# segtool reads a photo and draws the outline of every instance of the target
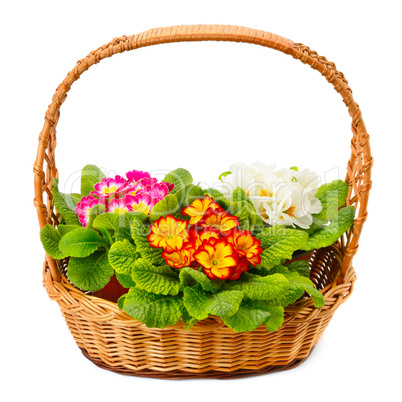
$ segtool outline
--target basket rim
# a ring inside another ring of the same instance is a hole
[[[50,298],[59,301],[65,296],[72,298],[85,304],[87,310],[81,314],[87,319],[91,316],[90,311],[94,313],[93,320],[97,320],[102,321],[107,320],[119,325],[131,326],[147,328],[145,324],[133,318],[118,307],[117,303],[91,295],[79,289],[70,282],[65,274],[61,274],[61,281],[54,281],[52,276],[46,258],[44,264],[43,275],[44,279],[43,284],[47,291]],[[356,274],[353,267],[348,271],[344,283],[339,284],[337,280],[340,272],[340,267],[333,281],[320,290],[324,297],[326,303],[321,307],[316,309],[312,297],[301,299],[290,305],[285,308],[284,322],[282,326],[295,321],[309,321],[319,316],[331,315],[334,311],[350,297],[356,280]],[[210,315],[208,318],[199,321],[190,329],[185,329],[181,321],[171,326],[168,326],[162,329],[158,328],[152,328],[152,330],[158,330],[162,331],[172,329],[188,332],[200,332],[211,331],[225,327],[232,332],[232,330],[225,325],[220,317]],[[329,249],[333,251],[338,250],[337,258],[339,258],[339,251],[340,243],[338,242],[331,246],[320,250]],[[259,328],[265,327],[265,325],[261,325]],[[101,310],[105,311],[100,315]],[[338,263],[339,267],[342,265]]]

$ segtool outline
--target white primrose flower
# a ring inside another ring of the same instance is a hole
[[[275,170],[275,165],[266,165],[262,163],[255,163],[246,166],[243,162],[229,166],[232,173],[222,178],[224,194],[229,198],[237,187],[241,187],[249,197],[255,209],[261,216],[264,221],[270,225],[285,225],[294,227],[298,226],[307,230],[313,222],[312,215],[321,212],[322,208],[321,203],[315,196],[319,185],[319,180],[314,172],[307,169],[300,171],[296,171],[292,169],[284,169]]]

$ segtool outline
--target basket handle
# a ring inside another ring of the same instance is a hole
[[[347,81],[342,73],[337,70],[335,64],[303,45],[271,33],[244,27],[225,25],[184,25],[178,26],[152,29],[136,35],[117,38],[99,48],[80,60],[58,87],[46,112],[44,125],[39,137],[39,144],[34,167],[35,198],[34,203],[37,210],[39,223],[41,228],[48,223],[54,224],[58,222],[54,212],[51,193],[53,178],[58,176],[55,160],[56,128],[60,113],[60,107],[65,100],[66,96],[72,85],[88,68],[104,59],[123,52],[152,45],[175,42],[194,41],[226,41],[250,43],[278,50],[290,55],[320,72],[342,97],[352,119],[352,127],[351,156],[347,166],[346,181],[349,185],[350,189],[347,201],[347,205],[354,205],[358,212],[352,230],[347,233],[343,264],[339,279],[340,284],[352,265],[352,260],[357,251],[359,238],[365,221],[367,217],[367,207],[371,182],[371,170],[373,161],[370,150],[369,137],[364,124],[358,104],[354,100]],[[47,260],[52,276],[56,280],[60,280],[57,266],[54,260],[47,255]],[[48,194],[46,204],[44,202],[44,193]],[[46,174],[43,168],[46,160]]]

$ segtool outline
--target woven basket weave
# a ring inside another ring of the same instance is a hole
[[[350,188],[346,204],[355,206],[357,213],[352,229],[330,247],[315,251],[309,261],[312,281],[324,295],[325,304],[322,308],[316,309],[311,298],[305,298],[286,308],[284,325],[277,331],[270,333],[262,326],[253,331],[245,333],[234,333],[217,317],[211,317],[198,323],[189,330],[185,330],[181,323],[162,329],[148,328],[119,309],[116,304],[84,293],[71,285],[66,276],[68,260],[56,261],[46,255],[43,271],[44,283],[50,298],[58,303],[72,335],[83,354],[100,367],[123,374],[164,378],[228,378],[265,373],[295,367],[307,358],[325,330],[335,311],[351,295],[355,278],[352,260],[357,251],[359,238],[367,215],[367,205],[371,182],[372,159],[368,135],[358,106],[353,99],[348,83],[341,72],[337,71],[335,65],[305,46],[267,32],[236,26],[212,25],[195,25],[153,29],[133,36],[118,38],[92,52],[78,63],[58,87],[46,112],[44,126],[40,134],[36,160],[34,165],[35,185],[35,204],[41,229],[46,224],[58,225],[59,217],[53,206],[51,188],[53,179],[59,175],[55,163],[56,127],[60,113],[60,107],[72,85],[89,67],[114,54],[147,46],[172,42],[193,41],[227,41],[251,43],[275,49],[290,55],[320,72],[342,97],[352,119],[351,156],[347,166],[346,180]]]

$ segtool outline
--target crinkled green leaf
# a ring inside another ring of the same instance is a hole
[[[238,200],[230,202],[228,212],[232,215],[237,216],[240,224],[239,228],[243,230],[253,230],[255,225],[261,225],[262,221],[260,215],[255,211],[254,207],[251,202],[246,195],[243,190],[238,187],[233,194],[232,199],[238,199]]]
[[[190,315],[187,310],[183,304],[182,311],[182,322],[184,326],[185,324],[185,329],[189,329],[193,326],[198,322],[198,320]]]
[[[140,321],[150,328],[164,328],[176,324],[181,317],[182,313],[183,299],[179,296],[168,296],[153,294],[137,288],[131,288],[124,300],[124,303],[122,309],[133,318]]]
[[[178,272],[174,272],[168,265],[160,266],[155,266],[148,262],[142,259],[138,259],[135,263],[131,274],[133,279],[136,284],[136,288],[144,290],[151,293],[176,296],[180,290],[180,283],[178,275]]]
[[[330,183],[325,184],[319,187],[315,196],[320,200],[322,207],[322,211],[317,214],[313,214],[313,223],[308,231],[310,234],[321,228],[329,221],[333,220],[337,216],[339,208],[340,208],[345,204],[349,189],[348,184],[341,180],[335,180]]]
[[[171,193],[174,194],[176,193],[184,187],[188,185],[193,183],[193,178],[191,174],[185,169],[181,168],[179,168],[172,171],[166,175],[162,181],[170,183],[175,185]]]
[[[126,217],[126,222],[125,226],[126,228],[130,228],[131,224],[134,219],[141,220],[139,221],[143,222],[148,219],[148,215],[142,212],[134,211],[130,211],[124,214],[125,219]]]
[[[284,228],[277,225],[265,229],[256,236],[261,241],[261,245],[263,249],[261,256],[261,266],[267,269],[269,269],[281,263],[282,260],[287,259],[291,259],[293,252],[299,249],[303,249],[303,247],[306,243],[309,235],[304,231]]]
[[[223,282],[217,279],[213,280],[209,279],[207,275],[200,271],[185,267],[185,268],[180,269],[180,282],[183,287],[192,286],[199,284],[202,286],[203,290],[208,291],[215,293],[222,288]]]
[[[101,289],[106,286],[114,272],[108,261],[108,257],[107,252],[96,252],[86,257],[82,258],[71,257],[68,266],[68,277],[73,284],[84,291],[96,291]]]
[[[270,275],[263,277],[258,275],[254,275],[246,272],[242,274],[238,280],[229,282],[225,284],[225,288],[228,289],[242,291],[245,299],[258,300],[273,300],[288,292],[289,288],[289,283],[285,276],[278,274]]]
[[[271,315],[265,323],[267,330],[271,332],[278,330],[282,325],[284,321],[284,310],[282,306],[276,306],[272,305],[267,307]]]
[[[58,178],[53,178],[52,194],[53,202],[57,210],[60,214],[64,220],[66,224],[71,225],[77,225],[81,226],[77,215],[75,211],[76,206],[79,201],[78,197],[72,194],[61,193],[58,188]]]
[[[180,212],[180,208],[178,200],[174,194],[169,194],[154,205],[155,206],[151,209],[149,217],[151,222],[152,223],[161,217],[165,217],[168,215],[177,216]]]
[[[133,243],[134,243],[133,239],[131,237],[131,229],[129,228],[120,228],[116,230],[115,235],[115,241],[120,241],[127,240]]]
[[[95,190],[94,186],[98,183],[104,178],[106,177],[100,169],[94,165],[87,165],[82,169],[81,180],[81,194],[84,196],[88,195],[90,192]]]
[[[302,260],[301,260],[293,262],[285,266],[292,272],[296,272],[302,276],[308,278],[310,277],[310,269],[308,261]]]
[[[141,221],[134,219],[132,223],[131,230],[131,234],[136,246],[137,252],[139,252],[144,260],[149,262],[154,265],[165,265],[165,260],[160,256],[164,249],[151,247],[148,242],[147,237],[150,232],[149,230]]]
[[[270,321],[270,327],[273,327],[275,323],[278,324],[282,320],[279,326],[281,325],[283,321],[284,311],[282,307],[278,306],[272,306],[265,302],[261,301],[254,301],[248,300],[242,302],[237,312],[232,317],[222,317],[225,324],[236,332],[245,332],[254,330],[268,321]]]
[[[214,315],[222,317],[225,316],[229,317],[235,314],[239,307],[244,295],[243,292],[234,290],[222,290],[213,294],[202,289],[201,285],[196,285],[198,286],[184,288],[184,298],[183,296],[184,305],[191,316],[199,320],[205,319],[210,315]]]
[[[60,241],[59,246],[60,249],[65,255],[73,257],[85,257],[91,254],[100,247],[108,247],[108,244],[105,239],[101,237],[98,233],[91,229],[87,228],[79,228],[65,234]]]
[[[277,274],[281,274],[287,278],[289,282],[289,292],[276,299],[281,305],[285,307],[288,305],[293,303],[301,297],[303,296],[304,292],[306,292],[312,296],[316,308],[317,307],[322,307],[325,303],[324,297],[319,290],[315,289],[313,282],[309,279],[300,275],[295,271],[291,272],[288,268],[281,266],[276,267],[271,270]]]
[[[68,256],[59,249],[59,245],[61,238],[59,231],[49,224],[47,224],[41,229],[40,234],[40,238],[44,248],[47,254],[51,257],[57,259],[62,259]]]
[[[59,227],[58,228],[59,232],[62,237],[67,233],[73,230],[77,229],[81,227],[80,225],[65,225],[61,224],[57,226]]]
[[[204,197],[204,191],[201,187],[191,184],[184,187],[175,193],[175,195],[178,200],[179,205],[181,209],[186,206],[187,206],[192,203],[195,199],[199,198],[203,199]]]
[[[252,204],[251,200],[250,199],[245,192],[241,187],[237,187],[232,194],[231,201],[234,202],[246,202],[250,204]]]
[[[320,248],[329,246],[335,242],[342,234],[352,226],[354,219],[355,214],[355,210],[353,206],[349,206],[341,209],[338,214],[333,221],[322,229],[318,230],[309,237],[307,242],[300,248],[307,251]]]
[[[136,251],[136,247],[126,240],[114,242],[111,247],[109,253],[109,262],[116,272],[121,274],[130,275],[132,274],[132,270],[136,262],[140,256],[138,252]]]

